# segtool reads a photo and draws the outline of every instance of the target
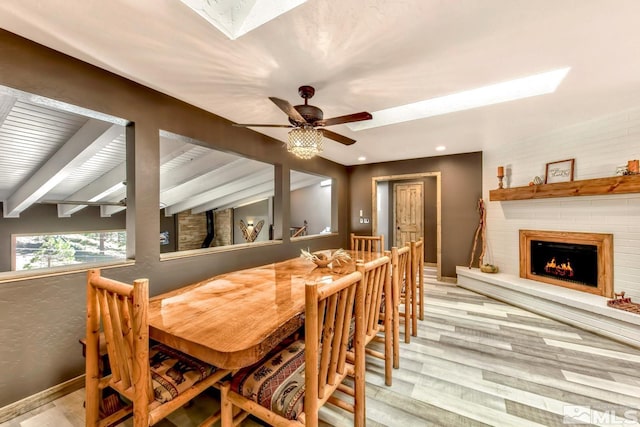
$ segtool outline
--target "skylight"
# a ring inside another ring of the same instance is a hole
[[[349,124],[346,125],[353,131],[368,129],[455,112],[549,93],[553,93],[570,70],[569,67],[478,88],[449,95],[373,112],[373,119]]]
[[[241,36],[306,2],[306,0],[186,0],[180,0],[205,19],[232,40]]]

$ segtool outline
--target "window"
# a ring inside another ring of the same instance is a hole
[[[13,270],[17,271],[47,268],[86,263],[97,263],[124,260],[126,256],[126,231],[102,231],[58,234],[53,233],[30,235],[18,235],[13,237]]]
[[[43,269],[64,265],[72,265],[101,260],[123,259],[126,245],[122,239],[121,254],[113,255],[111,245],[102,252],[90,250],[89,236],[98,233],[97,242],[111,241],[107,234],[115,230],[125,237],[126,223],[126,127],[130,123],[124,119],[0,85],[0,163],[0,203],[2,207],[0,218],[0,246],[14,250],[0,251],[0,276],[11,277],[10,271]]]
[[[274,215],[275,167],[270,164],[243,157],[233,153],[216,150],[197,140],[162,130],[160,134],[160,253],[179,252],[262,242],[273,240]]]

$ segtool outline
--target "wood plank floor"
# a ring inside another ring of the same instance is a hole
[[[367,426],[518,426],[608,425],[637,426],[640,420],[640,350],[610,340],[496,301],[449,284],[435,281],[435,270],[425,268],[426,286],[425,320],[419,322],[419,338],[413,337],[410,344],[401,343],[401,369],[393,371],[393,387],[384,386],[383,361],[367,358]],[[84,427],[83,389],[3,424],[0,427]],[[157,425],[163,427],[192,427],[218,407],[215,391],[198,398],[193,406],[179,411]],[[326,425],[352,426],[351,416],[335,408],[327,406],[320,413]],[[262,425],[253,420],[247,420],[243,426]],[[120,426],[132,426],[130,419]]]

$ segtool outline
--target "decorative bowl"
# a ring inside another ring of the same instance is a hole
[[[490,264],[485,264],[481,266],[480,265],[480,270],[485,273],[497,273],[499,270],[498,266],[497,266]]]
[[[317,259],[312,260],[318,267],[325,268],[334,260],[330,259],[321,259],[317,258]]]
[[[324,268],[328,267],[333,261],[337,265],[341,265],[342,263],[350,261],[351,258],[347,252],[341,249],[339,249],[332,253],[327,254],[322,252],[312,253],[301,249],[301,257],[302,257],[311,261],[319,267]]]

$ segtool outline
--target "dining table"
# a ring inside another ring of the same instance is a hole
[[[381,253],[346,251],[352,260],[333,263],[326,267],[319,267],[311,260],[301,257],[221,274],[150,298],[148,311],[149,331],[151,338],[221,368],[234,370],[256,363],[286,338],[304,325],[305,283],[330,283],[338,278],[355,271],[356,261],[369,262],[385,255]],[[319,252],[329,256],[335,251],[325,250]]]

